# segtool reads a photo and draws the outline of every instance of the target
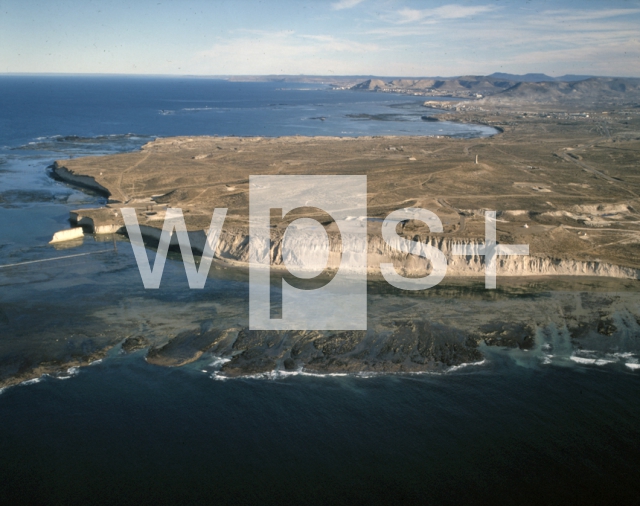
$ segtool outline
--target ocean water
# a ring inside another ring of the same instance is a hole
[[[75,147],[92,149],[97,144],[111,144],[106,136],[136,134],[145,136],[198,135],[274,136],[293,135],[321,135],[344,136],[375,135],[442,135],[467,136],[490,135],[496,131],[490,127],[438,122],[424,122],[420,116],[430,115],[429,109],[419,107],[425,99],[418,97],[396,96],[380,93],[360,93],[343,90],[330,90],[327,86],[290,83],[246,83],[207,79],[108,77],[33,77],[3,76],[0,80],[0,103],[2,107],[0,134],[3,144],[13,146],[30,143],[36,149],[51,148],[52,152],[62,149],[54,142],[70,143],[69,136],[77,136]],[[374,119],[361,118],[362,114]]]
[[[156,367],[144,361],[144,351],[123,355],[117,344],[130,335],[169,336],[211,318],[211,304],[226,304],[244,312],[248,290],[245,276],[222,269],[214,270],[204,292],[189,291],[181,262],[169,259],[162,281],[167,290],[144,291],[129,244],[120,238],[91,238],[58,249],[46,244],[54,232],[67,227],[69,210],[105,204],[102,198],[75,190],[50,178],[46,167],[58,158],[131,151],[159,135],[451,135],[464,137],[491,135],[489,127],[423,121],[419,98],[330,90],[324,86],[283,83],[234,83],[204,79],[4,76],[0,78],[0,377],[12,377],[48,361],[64,362],[89,356],[113,345],[108,355],[88,366],[46,374],[0,392],[0,480],[3,503],[111,503],[115,502],[249,504],[580,504],[636,502],[640,488],[640,373],[636,350],[640,337],[631,334],[616,355],[577,353],[568,339],[558,330],[531,352],[484,348],[485,361],[440,374],[363,376],[331,376],[277,375],[221,381],[215,372],[220,360],[207,355],[183,368]],[[439,291],[439,298],[460,296],[453,289]],[[59,260],[23,264],[53,258]]]

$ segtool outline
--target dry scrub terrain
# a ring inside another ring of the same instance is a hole
[[[140,223],[161,228],[166,206],[183,208],[188,229],[207,229],[214,207],[228,208],[225,230],[247,230],[249,175],[268,174],[365,174],[368,179],[368,217],[384,218],[390,211],[404,207],[423,207],[436,213],[443,222],[445,238],[483,238],[485,209],[498,210],[498,241],[506,243],[529,243],[532,256],[583,261],[599,261],[640,269],[640,120],[637,111],[593,111],[579,116],[556,112],[492,110],[450,113],[440,119],[485,122],[505,131],[493,137],[467,140],[447,138],[405,137],[329,138],[290,137],[286,138],[185,137],[157,139],[137,153],[57,161],[57,173],[90,176],[112,194],[108,209],[78,211],[85,223],[123,225],[117,207],[138,207]],[[429,233],[425,225],[410,223],[404,233],[423,236]],[[376,222],[370,223],[369,233],[377,235]]]

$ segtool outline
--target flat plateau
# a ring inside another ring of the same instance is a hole
[[[408,207],[425,208],[437,214],[443,224],[443,234],[433,234],[425,224],[410,221],[400,232],[410,238],[418,236],[423,240],[479,241],[484,238],[484,210],[497,210],[497,235],[499,244],[529,244],[531,259],[590,263],[617,266],[635,270],[640,268],[640,118],[623,111],[593,111],[587,116],[565,116],[557,112],[497,111],[446,115],[442,119],[487,123],[504,131],[490,138],[464,139],[424,137],[362,137],[358,138],[300,137],[265,138],[211,137],[160,138],[143,146],[139,152],[56,161],[53,171],[69,183],[91,187],[109,196],[109,204],[103,209],[81,209],[74,212],[71,219],[97,233],[124,232],[120,207],[136,207],[139,224],[161,230],[167,206],[182,208],[189,231],[207,230],[214,208],[228,208],[223,232],[234,237],[246,236],[248,229],[249,175],[366,175],[368,218],[383,218],[396,209]],[[367,228],[372,244],[380,237],[380,220],[370,220]],[[235,249],[222,256],[242,262],[244,253]],[[590,276],[599,272],[583,271]],[[531,274],[554,274],[540,271]]]

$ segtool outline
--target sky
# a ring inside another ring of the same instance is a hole
[[[542,72],[551,75],[578,74],[640,77],[640,0],[525,1],[489,0],[416,1],[406,0],[261,1],[75,0],[0,0],[0,73],[95,73],[200,75],[253,75],[276,74],[411,76],[448,76],[473,74]]]

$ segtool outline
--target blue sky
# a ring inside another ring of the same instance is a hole
[[[292,74],[414,76],[542,72],[550,74],[640,75],[640,0],[580,1],[412,1],[408,0],[256,1],[77,1],[0,0],[0,72],[33,72],[218,75],[233,74]]]

